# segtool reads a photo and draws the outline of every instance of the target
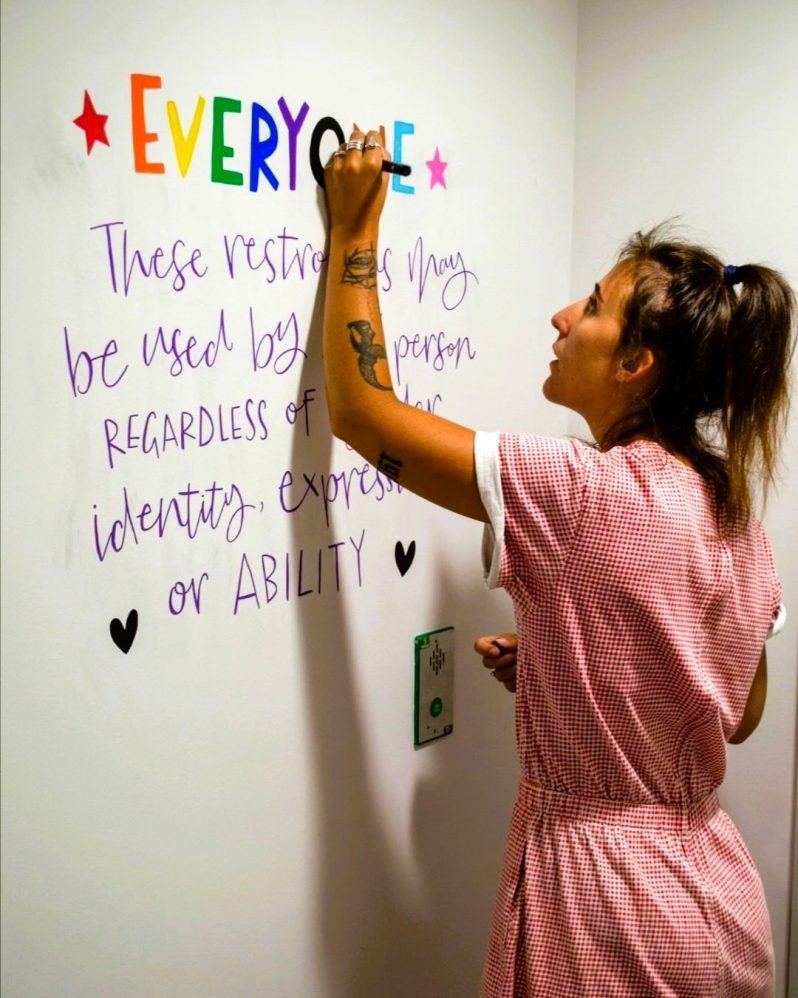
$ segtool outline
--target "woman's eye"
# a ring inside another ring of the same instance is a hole
[[[594,297],[590,296],[587,301],[585,308],[585,314],[590,315],[595,314],[597,307],[597,303]]]

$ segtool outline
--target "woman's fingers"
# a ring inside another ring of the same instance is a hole
[[[516,692],[517,634],[503,632],[499,634],[484,635],[474,639],[474,649],[482,658],[482,665],[488,669],[496,680],[502,683],[509,692]]]
[[[325,168],[325,191],[331,230],[347,241],[364,239],[374,241],[377,236],[379,221],[385,200],[389,178],[382,170],[384,127],[365,132],[355,123],[349,137],[330,157]]]
[[[515,692],[516,682],[516,665],[514,661],[506,666],[501,666],[495,669],[492,674],[497,681],[503,684],[508,691]]]
[[[491,662],[494,668],[496,661],[503,656],[508,655],[517,656],[517,634],[506,632],[496,634],[484,635],[476,638],[474,642],[474,649],[484,660],[487,667]]]
[[[385,147],[385,131],[382,125],[378,131],[373,129],[365,133],[363,159],[372,159],[377,163],[381,164],[381,160],[390,158],[389,152]]]
[[[364,149],[365,135],[357,125],[353,125],[349,140],[345,145],[347,157],[355,158],[362,155]]]

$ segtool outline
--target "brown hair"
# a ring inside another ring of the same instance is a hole
[[[650,348],[660,364],[656,388],[640,399],[637,407],[608,431],[601,443],[605,449],[642,433],[653,437],[667,450],[685,457],[714,488],[719,510],[732,524],[751,510],[754,474],[765,495],[774,478],[778,452],[789,403],[789,368],[794,330],[795,295],[782,276],[768,267],[750,264],[725,270],[722,262],[706,249],[669,237],[672,225],[665,223],[646,233],[635,233],[620,250],[619,261],[629,263],[632,286],[625,303],[619,350],[638,346]]]

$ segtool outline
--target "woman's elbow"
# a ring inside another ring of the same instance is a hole
[[[337,411],[329,407],[328,413],[330,428],[332,435],[343,442],[349,443],[349,427],[344,415]]]
[[[348,444],[353,445],[352,437],[355,433],[356,421],[353,417],[352,408],[348,406],[344,397],[339,397],[327,390],[327,410],[330,429],[333,436]]]
[[[368,431],[363,419],[358,417],[349,407],[335,407],[329,406],[328,411],[330,429],[333,436],[345,443],[360,454],[363,455],[368,448],[367,443]]]

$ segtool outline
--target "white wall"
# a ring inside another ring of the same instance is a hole
[[[295,192],[252,194],[208,184],[206,129],[188,177],[145,178],[132,173],[127,85],[131,73],[161,73],[164,93],[189,114],[197,95],[311,104],[310,117],[416,122],[415,177],[421,183],[430,144],[450,159],[448,192],[419,189],[416,199],[390,198],[383,241],[401,258],[420,232],[441,252],[460,248],[481,281],[455,315],[418,300],[400,281],[382,302],[391,335],[442,328],[474,339],[474,365],[437,373],[419,360],[405,367],[417,396],[444,395],[440,412],[470,425],[565,432],[565,413],[543,405],[538,389],[550,349],[549,315],[608,267],[617,245],[631,230],[676,213],[732,261],[767,258],[798,279],[793,189],[796,26],[793,3],[582,3],[577,61],[576,4],[553,0],[423,4],[413,0],[368,15],[353,2],[105,3],[33,4],[4,0],[2,47],[2,337],[3,991],[14,998],[159,995],[351,998],[472,995],[479,972],[516,776],[510,696],[482,674],[469,649],[473,634],[511,622],[508,602],[481,588],[476,525],[455,521],[404,494],[380,507],[335,511],[330,529],[308,514],[251,527],[245,547],[295,552],[367,530],[363,585],[349,574],[335,591],[233,619],[221,596],[235,582],[235,558],[219,544],[147,543],[99,566],[91,554],[91,509],[121,489],[164,490],[181,475],[237,475],[253,489],[273,489],[281,468],[322,472],[357,463],[329,439],[321,416],[309,440],[275,428],[267,452],[205,453],[158,465],[132,458],[115,477],[103,468],[97,423],[113,413],[265,392],[276,404],[320,384],[316,282],[267,290],[253,282],[206,284],[180,308],[198,321],[209,302],[298,311],[308,362],[279,383],[220,365],[197,385],[137,371],[122,395],[72,399],[64,374],[63,327],[67,323],[94,345],[115,334],[125,349],[176,300],[148,291],[123,302],[102,284],[93,223],[119,216],[152,241],[179,234],[208,245],[224,230],[270,234],[283,225],[316,242],[324,237],[315,190],[305,171]],[[784,981],[798,611],[787,632],[771,649],[771,693],[763,729],[732,755],[725,800],[751,845],[766,882]],[[419,752],[411,746],[413,633],[450,622],[458,630],[455,735]],[[798,443],[792,422],[784,483],[767,512],[790,607],[798,607],[798,579],[791,551]],[[202,616],[169,617],[163,594],[176,575],[205,567],[213,578]],[[110,144],[89,155],[74,124],[86,88],[109,115]],[[109,643],[108,621],[135,603],[141,628],[128,657]],[[403,580],[393,567],[393,543],[417,540],[417,561]],[[160,135],[158,150],[170,153],[162,101],[148,105]]]
[[[610,267],[619,245],[631,232],[678,215],[697,241],[711,243],[728,263],[766,262],[779,268],[798,287],[798,200],[795,193],[795,164],[798,159],[798,6],[791,0],[774,0],[753,4],[739,0],[682,0],[660,4],[651,0],[585,0],[580,4],[578,64],[573,264],[574,294],[582,294]],[[784,450],[784,473],[778,493],[772,496],[764,520],[773,542],[791,616],[784,634],[769,645],[770,679],[768,702],[761,728],[741,747],[731,748],[723,802],[741,829],[761,872],[770,905],[777,957],[779,995],[786,991],[795,748],[796,646],[798,631],[798,558],[795,545],[798,484],[798,407],[794,407]]]
[[[382,245],[393,248],[393,287],[381,300],[389,334],[469,336],[476,358],[440,372],[420,358],[402,364],[414,398],[443,396],[438,412],[482,428],[533,425],[544,432],[563,433],[564,414],[545,406],[538,391],[550,343],[545,317],[568,295],[577,7],[557,0],[385,4],[369,10],[349,0],[70,2],[47,4],[2,0],[2,336],[3,992],[9,998],[353,998],[474,995],[477,987],[516,780],[512,699],[482,668],[470,649],[474,634],[510,626],[509,600],[484,590],[479,559],[480,528],[426,506],[408,494],[335,506],[329,527],[315,508],[283,515],[274,500],[283,469],[317,475],[361,464],[329,436],[321,398],[318,278],[267,283],[262,272],[224,277],[221,233],[247,233],[262,242],[282,228],[321,247],[325,237],[317,190],[307,168],[308,129],[322,114],[365,125],[410,120],[417,129],[403,156],[413,164],[416,196],[390,196]],[[150,534],[100,563],[92,551],[92,509],[118,509],[123,486],[140,502],[214,480],[238,483],[254,503],[265,502],[232,545],[208,533],[191,542],[172,529],[160,541]],[[238,402],[249,396],[268,400],[272,433],[263,445],[214,445],[156,459],[132,452],[109,470],[101,438],[104,418]],[[249,103],[310,105],[308,124],[300,136],[298,189],[287,190],[285,144],[274,157],[283,187],[256,193],[209,182],[210,103],[216,95],[242,100],[243,116],[227,118],[228,167],[245,170]],[[210,274],[181,293],[137,279],[129,297],[112,293],[95,224],[123,219],[136,246],[170,245],[177,236],[204,250]],[[416,752],[412,744],[413,634],[449,623],[458,631],[454,735]],[[324,592],[230,612],[240,557],[264,552],[306,554],[305,568],[343,539],[340,593],[327,563]],[[211,369],[171,378],[161,363],[145,369],[137,356],[142,334],[162,324],[207,331],[224,305],[236,347]],[[421,303],[407,276],[407,256],[419,234],[439,257],[459,252],[478,279],[457,311],[443,309],[435,277]],[[295,310],[307,357],[284,375],[250,370],[246,316],[251,304],[267,330]],[[65,365],[63,329],[95,354],[113,336],[131,370],[119,387],[72,397]],[[145,101],[151,158],[166,163],[163,176],[136,174],[132,166],[130,75],[160,74],[163,86]],[[184,180],[175,169],[164,102],[175,100],[186,130],[199,94],[208,101],[194,159]],[[166,603],[173,581],[209,572],[200,613],[169,614]],[[78,127],[85,88],[108,121],[108,139],[88,154]],[[318,391],[310,437],[288,426],[282,412],[309,387]],[[111,644],[108,622],[139,610],[140,628],[127,656]],[[393,563],[395,541],[417,541],[416,561],[403,578]],[[426,166],[437,145],[448,164],[446,189],[432,188]],[[360,579],[347,540],[367,532]]]

